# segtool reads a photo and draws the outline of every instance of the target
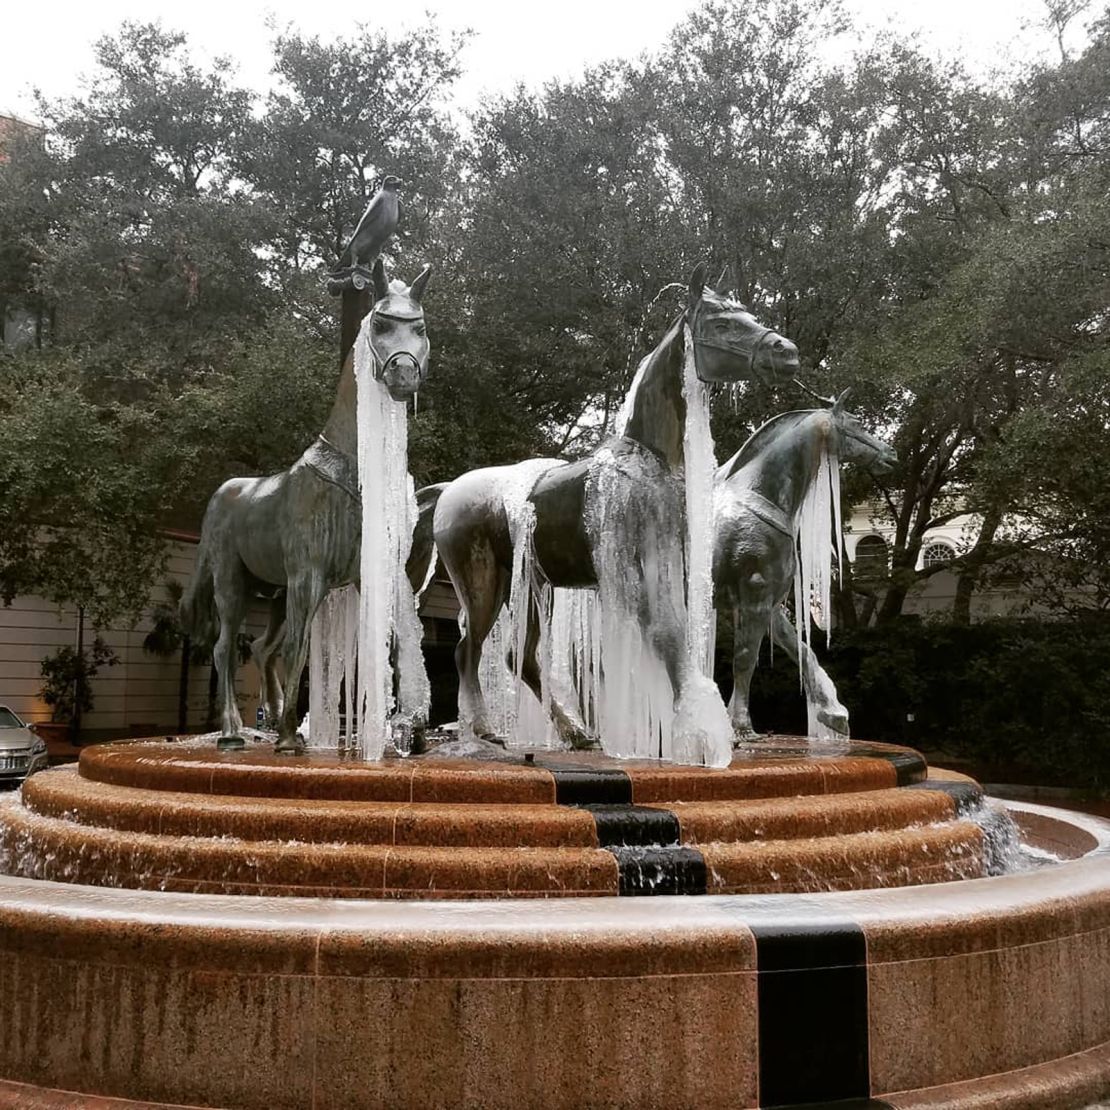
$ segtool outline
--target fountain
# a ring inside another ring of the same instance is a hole
[[[418,543],[382,528],[370,600],[333,592],[316,627],[332,652],[314,656],[310,743],[223,745],[191,737],[91,746],[76,765],[38,774],[0,806],[0,1105],[27,1107],[717,1107],[1085,1107],[1110,1091],[1110,823],[1032,805],[992,803],[969,778],[933,769],[907,747],[847,740],[763,737],[718,754],[723,704],[705,709],[709,577],[732,582],[729,561],[705,556],[713,477],[705,441],[674,423],[662,456],[613,442],[586,465],[542,463],[412,496],[397,452],[362,469],[361,512],[408,524],[419,505]],[[476,681],[502,664],[473,650],[475,636],[512,651],[515,674],[538,694],[528,708],[485,706],[479,687],[462,692],[480,759],[398,755],[382,742],[393,696],[402,707],[420,701],[419,678],[405,678],[406,651],[384,635],[410,618],[401,569],[414,589],[427,578],[432,526],[463,592],[472,584],[456,509],[498,532],[499,627],[472,590],[460,663]],[[640,548],[644,575],[606,583],[609,566],[596,566],[596,597],[582,591],[580,554],[625,539],[663,543],[658,504],[641,499],[637,517],[618,521],[622,475],[688,510],[690,579],[673,580],[676,547]],[[690,304],[639,381],[664,368],[696,413],[698,380],[737,365],[735,343],[696,366],[700,311],[739,328],[741,307],[703,287],[695,272]],[[635,680],[606,704],[614,660],[648,659],[639,624],[628,630],[628,597],[642,588],[660,624],[650,673],[672,683],[650,710],[635,704]],[[339,675],[346,674],[346,720],[373,759],[319,746],[321,731],[338,728]],[[788,347],[745,346],[745,369],[790,370]],[[374,663],[353,680],[348,665],[360,637],[359,659],[400,659],[396,683]],[[826,573],[807,562],[797,594],[804,604]],[[796,430],[850,418],[820,411],[797,415]],[[649,434],[645,410],[631,405],[625,434]],[[366,481],[390,468],[390,488],[371,500]],[[641,716],[628,740],[614,705]],[[284,641],[279,623],[261,646],[272,654]],[[319,455],[325,478],[352,472]],[[597,728],[605,748],[575,749]],[[404,411],[386,405],[378,429]],[[348,480],[343,513],[358,500]],[[770,504],[770,487],[745,484]],[[379,450],[359,441],[360,460]]]

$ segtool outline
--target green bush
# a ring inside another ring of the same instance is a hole
[[[830,648],[819,652],[851,714],[853,736],[939,750],[996,768],[1016,770],[1040,782],[1104,790],[1110,785],[1110,617],[1079,622],[998,620],[965,626],[907,618],[885,627],[835,632]],[[752,713],[757,729],[796,732],[804,729],[805,715],[795,667],[778,654],[771,669],[764,658],[753,682]]]

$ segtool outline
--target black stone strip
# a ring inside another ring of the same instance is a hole
[[[632,782],[625,771],[607,768],[569,767],[540,763],[537,759],[537,764],[548,769],[555,779],[556,803],[563,805],[615,805],[632,803]]]
[[[583,809],[592,815],[600,847],[612,853],[618,864],[619,894],[624,896],[687,895],[705,894],[707,890],[707,870],[704,858],[696,848],[681,846],[681,828],[677,816],[668,810],[634,805],[632,801],[632,780],[625,771],[613,768],[597,768],[560,762],[541,757],[535,761],[553,774],[556,788],[556,803]]]
[[[866,1098],[868,1099],[856,1099],[816,1102],[818,1103],[796,1104],[791,1106],[789,1110],[894,1110],[892,1104],[880,1099]],[[778,1108],[769,1108],[769,1110],[778,1110]]]
[[[961,781],[928,780],[911,784],[911,788],[937,791],[947,794],[953,800],[956,816],[963,816],[978,809],[982,805],[984,794],[978,783]]]
[[[696,849],[685,847],[609,847],[617,861],[619,870],[619,894],[623,896],[692,895],[705,894],[707,887],[707,871],[704,859]]]
[[[914,784],[923,781],[928,776],[928,766],[926,760],[919,753],[910,750],[892,751],[860,744],[852,748],[848,754],[848,758],[861,757],[885,760],[893,766],[896,772],[896,785],[900,787]]]
[[[634,805],[594,805],[581,806],[594,817],[600,847],[604,848],[634,846],[647,847],[676,846],[680,844],[680,825],[676,815],[666,810]]]
[[[871,1107],[870,1092],[866,944],[862,927],[850,922],[817,925],[751,926],[757,945],[760,1106],[768,1108],[839,1105]]]

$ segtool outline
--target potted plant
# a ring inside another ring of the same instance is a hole
[[[51,708],[51,723],[38,725],[36,731],[47,740],[63,740],[76,735],[82,716],[93,708],[91,682],[102,666],[115,666],[120,660],[101,638],[96,636],[89,651],[68,646],[59,648],[41,661],[41,673],[44,680],[40,692],[41,699]]]

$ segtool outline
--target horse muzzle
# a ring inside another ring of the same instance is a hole
[[[898,459],[896,452],[892,450],[884,450],[883,452],[872,459],[867,468],[871,475],[878,477],[886,475],[892,472],[897,465]]]
[[[418,391],[426,375],[425,368],[413,354],[407,351],[399,351],[389,356],[382,366],[379,377],[388,390],[393,400],[400,402],[406,401]]]
[[[753,370],[774,385],[786,385],[799,373],[799,356],[797,347],[793,342],[775,333],[771,332],[763,337],[754,353],[753,362]]]

